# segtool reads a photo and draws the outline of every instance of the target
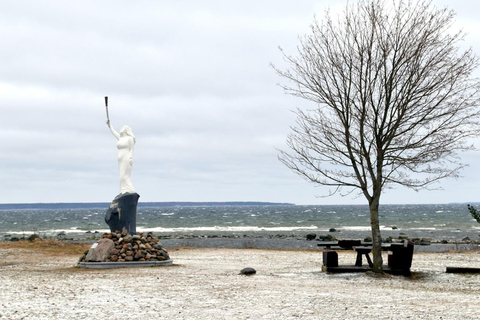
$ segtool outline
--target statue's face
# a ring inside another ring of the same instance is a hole
[[[120,134],[121,136],[126,135],[127,131],[127,130],[126,126],[123,126],[120,131]]]

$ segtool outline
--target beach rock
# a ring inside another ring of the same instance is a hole
[[[248,276],[256,274],[256,270],[254,268],[246,267],[248,268],[243,268],[240,272],[240,274],[245,275],[250,275]]]
[[[384,239],[383,240],[384,243],[393,243],[393,239],[394,240],[392,236],[390,236]]]
[[[331,235],[320,235],[319,238],[320,241],[337,241],[337,238],[335,236]]]
[[[313,233],[309,234],[306,235],[306,240],[311,241],[315,239],[317,235]]]
[[[338,231],[334,228],[330,228],[329,231],[330,232],[336,232]]]
[[[420,245],[420,238],[412,238],[411,241],[416,245]]]
[[[33,242],[35,240],[40,238],[41,237],[37,234],[33,234],[29,236],[28,239],[29,241]]]
[[[136,252],[134,256],[134,260],[139,260],[143,258],[144,258],[144,254],[140,251],[139,251],[137,252]]]
[[[170,259],[168,253],[165,249],[162,249],[161,252],[161,254],[164,259],[165,260],[166,260]]]
[[[105,262],[110,256],[112,251],[115,247],[115,243],[110,239],[106,238],[102,238],[95,244],[91,247],[86,256],[85,259],[86,262]]]
[[[431,243],[431,239],[429,238],[421,238],[420,243],[420,245],[430,245]]]

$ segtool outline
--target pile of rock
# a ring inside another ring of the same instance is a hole
[[[89,250],[85,251],[84,255],[80,258],[79,262],[122,262],[145,261],[164,261],[170,259],[168,253],[163,247],[157,237],[156,237],[150,232],[146,234],[140,233],[133,235],[129,235],[125,228],[122,232],[118,231],[113,233],[104,233],[99,241],[93,245]]]

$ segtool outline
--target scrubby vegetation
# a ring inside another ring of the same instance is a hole
[[[467,206],[473,218],[479,223],[480,223],[480,214],[474,207],[469,204]]]
[[[9,249],[7,248],[20,249],[24,249],[38,251],[54,255],[59,254],[66,255],[64,254],[81,255],[87,249],[92,245],[85,243],[77,243],[65,241],[60,241],[53,239],[45,239],[37,238],[31,241],[29,240],[22,240],[14,242],[0,242],[0,248]]]

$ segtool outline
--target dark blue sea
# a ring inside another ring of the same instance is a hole
[[[279,235],[294,236],[303,236],[309,233],[320,235],[331,234],[338,238],[363,238],[370,235],[369,216],[368,206],[356,205],[294,205],[230,204],[204,205],[144,204],[137,209],[137,232],[150,232],[162,236],[181,236],[185,235],[206,236],[245,236],[263,237]],[[54,237],[60,234],[70,238],[84,238],[89,235],[109,231],[104,219],[105,212],[109,204],[85,204],[0,205],[0,240],[34,233],[48,237]],[[382,237],[405,235],[411,238],[429,238],[440,240],[461,240],[468,236],[471,240],[480,240],[480,225],[471,216],[465,204],[437,204],[433,205],[383,205],[380,209],[380,218]],[[332,227],[337,232],[329,232]]]

